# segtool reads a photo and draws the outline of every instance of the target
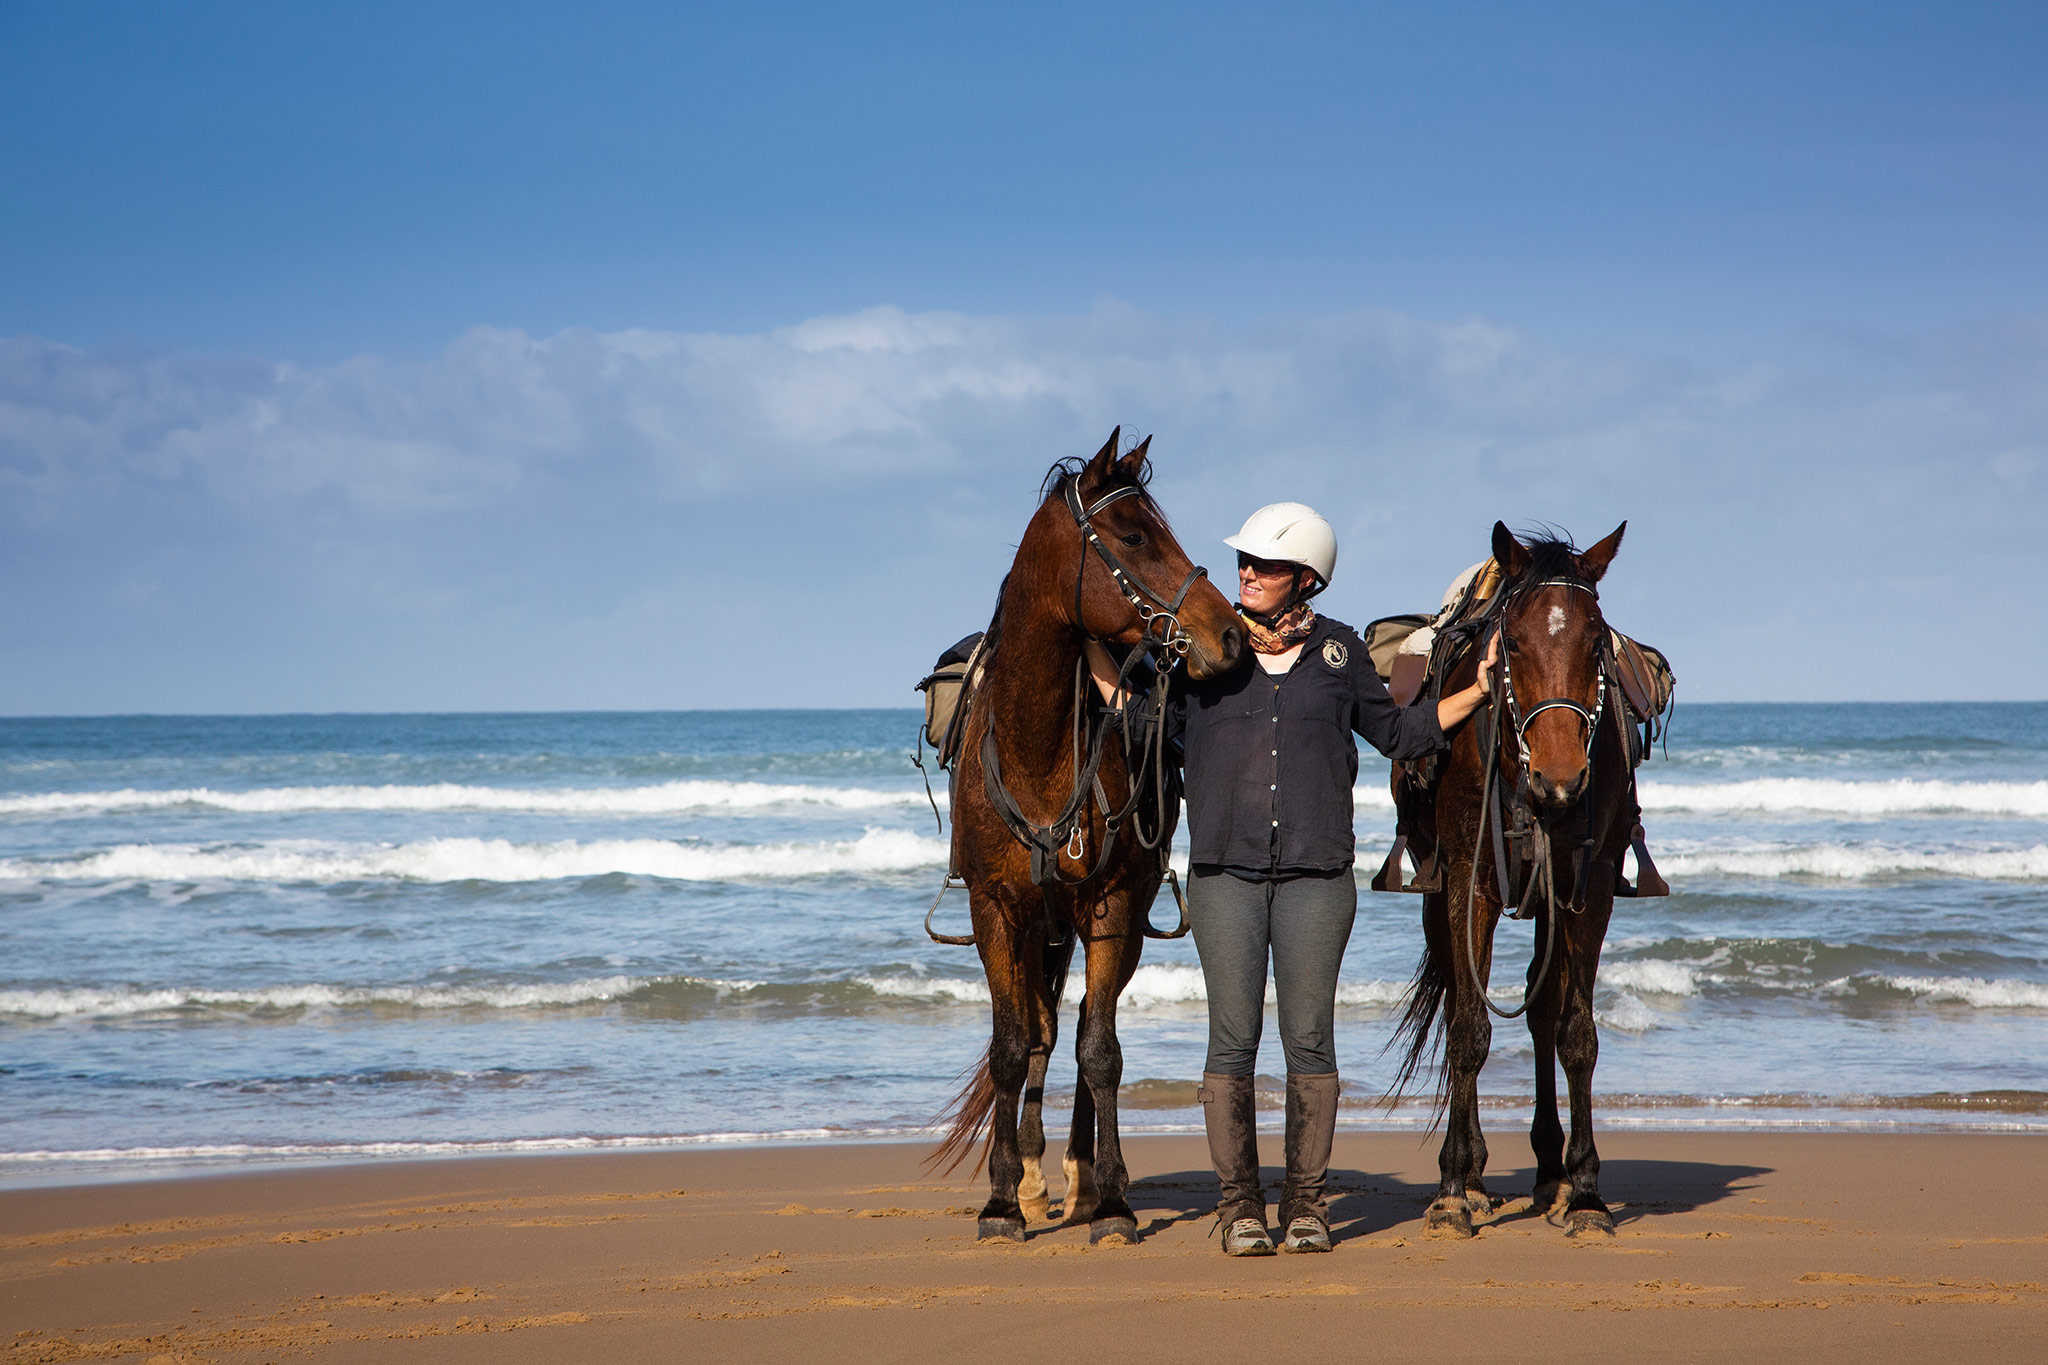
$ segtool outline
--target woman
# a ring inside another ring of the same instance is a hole
[[[1168,724],[1183,746],[1190,853],[1189,914],[1207,988],[1210,1030],[1201,1095],[1212,1159],[1222,1187],[1218,1210],[1226,1255],[1271,1255],[1256,1143],[1253,1084],[1270,956],[1287,1070],[1283,1247],[1298,1252],[1331,1250],[1324,1186],[1340,1092],[1332,1032],[1336,983],[1356,911],[1352,793],[1358,762],[1354,731],[1391,759],[1415,759],[1447,747],[1446,733],[1470,715],[1486,696],[1483,682],[1429,706],[1399,707],[1388,695],[1359,636],[1348,626],[1315,612],[1309,602],[1331,582],[1338,547],[1329,522],[1301,503],[1262,507],[1227,544],[1238,552],[1240,601],[1253,661],[1222,678],[1176,685]],[[1116,672],[1105,649],[1090,645],[1091,668],[1106,691]],[[1487,678],[1495,655],[1490,644],[1481,678]]]

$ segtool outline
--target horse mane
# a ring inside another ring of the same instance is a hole
[[[992,658],[1000,641],[1004,618],[1003,611],[1010,575],[1006,573],[999,585],[994,609],[982,643],[982,650],[985,656]]]
[[[1139,461],[1135,472],[1125,470],[1121,461],[1112,461],[1109,476],[1097,491],[1098,495],[1120,488],[1128,487],[1137,489],[1143,502],[1157,516],[1164,520],[1164,515],[1149,493],[1151,470],[1150,461]],[[1041,503],[1054,496],[1068,479],[1078,480],[1090,461],[1082,457],[1068,457],[1057,461],[1049,468],[1040,486]]]
[[[1577,561],[1580,550],[1565,531],[1554,526],[1540,525],[1529,531],[1518,534],[1517,538],[1531,555],[1531,562],[1518,581],[1531,582],[1558,578],[1586,581]]]

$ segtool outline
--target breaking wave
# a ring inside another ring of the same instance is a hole
[[[1931,1003],[1957,1003],[1984,1009],[2048,1010],[2048,984],[2020,980],[1953,977],[1928,978],[1905,976],[1886,976],[1835,984],[1844,985],[1877,984]]]
[[[1971,879],[2021,881],[2048,879],[2048,845],[2002,850],[1922,850],[1836,843],[1746,850],[1723,850],[1673,854],[1661,861],[1664,871],[1671,876],[1806,877],[1836,880],[1855,880],[1890,877],[1933,876]]]
[[[383,1005],[426,1010],[472,1008],[516,1009],[592,1003],[619,999],[647,987],[651,979],[617,976],[582,981],[457,987],[439,986],[347,987],[323,984],[284,985],[241,990],[227,989],[120,987],[0,991],[0,1014],[46,1019],[71,1018],[118,1018],[178,1011],[280,1012]]]
[[[82,815],[184,807],[259,814],[334,811],[378,812],[479,811],[601,815],[652,815],[699,811],[741,811],[780,807],[818,806],[836,810],[875,810],[924,805],[924,792],[745,781],[679,780],[647,786],[611,788],[518,789],[459,784],[299,786],[233,792],[202,788],[37,793],[0,797],[0,815]]]
[[[1858,781],[1802,778],[1763,778],[1715,784],[1677,784],[1643,781],[1638,789],[1644,810],[1660,812],[1800,811],[1868,815],[1957,812],[1974,814],[2048,817],[2048,782],[1962,782],[1904,779]]]
[[[718,881],[749,878],[790,879],[833,874],[900,871],[942,865],[949,855],[946,841],[902,831],[872,829],[852,840],[758,844],[709,844],[650,839],[514,843],[503,839],[443,838],[393,845],[292,842],[255,845],[123,845],[77,858],[0,858],[0,880],[260,881],[282,883],[341,883],[374,880],[526,882],[620,874],[692,881]]]

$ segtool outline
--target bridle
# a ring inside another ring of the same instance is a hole
[[[1511,721],[1519,759],[1525,768],[1529,758],[1525,736],[1528,727],[1539,714],[1552,709],[1568,710],[1580,718],[1585,732],[1585,753],[1590,768],[1597,731],[1607,703],[1608,688],[1607,645],[1608,636],[1602,621],[1599,635],[1603,646],[1598,664],[1594,706],[1590,710],[1574,699],[1559,697],[1546,699],[1523,713],[1514,692],[1510,655],[1506,647],[1506,616],[1512,600],[1501,609],[1500,625],[1503,647],[1499,656],[1501,695]],[[1556,577],[1533,582],[1514,590],[1515,599],[1548,586],[1573,589],[1590,594],[1598,603],[1598,591],[1593,585],[1576,578]]]
[[[1062,482],[1063,498],[1083,537],[1101,559],[1116,587],[1135,610],[1146,634],[1145,649],[1160,653],[1159,665],[1168,671],[1186,657],[1193,639],[1179,621],[1179,611],[1196,581],[1207,576],[1205,567],[1194,566],[1170,600],[1151,589],[1107,546],[1093,525],[1093,518],[1121,499],[1141,494],[1142,489],[1132,484],[1114,489],[1084,509],[1076,478],[1067,475]],[[1081,597],[1086,564],[1084,557],[1076,572],[1074,626],[1081,629]]]
[[[1599,612],[1596,586],[1574,577],[1552,577],[1504,588],[1493,614],[1500,642],[1497,683],[1486,711],[1484,732],[1479,736],[1484,765],[1479,837],[1483,840],[1491,827],[1492,853],[1502,908],[1515,900],[1508,873],[1507,844],[1512,838],[1530,875],[1522,899],[1538,892],[1546,911],[1543,957],[1520,1006],[1508,1011],[1492,1003],[1479,976],[1475,925],[1479,859],[1476,848],[1471,864],[1466,910],[1467,964],[1475,994],[1491,1013],[1508,1020],[1526,1013],[1549,975],[1558,909],[1581,914],[1586,902],[1594,835],[1594,757],[1601,721],[1606,711],[1613,660],[1610,634]],[[1508,619],[1522,598],[1549,586],[1583,591],[1595,599],[1594,620],[1599,640],[1594,701],[1590,708],[1574,698],[1549,697],[1524,710],[1514,692]],[[1580,809],[1586,829],[1576,848],[1573,897],[1561,907],[1555,883],[1554,834],[1548,822],[1537,816],[1530,785],[1530,758],[1525,733],[1535,718],[1549,709],[1570,711],[1583,723],[1586,771]],[[1512,805],[1497,800],[1498,767],[1504,745],[1499,718],[1504,711],[1514,743],[1517,775]],[[1515,910],[1515,918],[1530,918],[1536,910],[1525,904]]]

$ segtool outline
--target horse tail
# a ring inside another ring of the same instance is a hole
[[[1410,1086],[1431,1048],[1439,1048],[1449,1019],[1443,1007],[1449,984],[1447,953],[1440,953],[1437,942],[1427,940],[1409,990],[1403,1016],[1387,1047],[1391,1048],[1406,1039],[1406,1049],[1387,1093],[1396,1099]],[[1437,1066],[1435,1097],[1440,1110],[1447,1096],[1448,1054],[1445,1050]]]
[[[986,1048],[976,1064],[963,1074],[961,1085],[945,1109],[933,1121],[933,1126],[947,1125],[942,1141],[925,1160],[925,1168],[949,1175],[972,1155],[976,1161],[970,1175],[978,1175],[986,1158],[990,1122],[997,1094],[989,1064],[989,1052]],[[1055,1012],[1060,1006],[1078,936],[1069,932],[1062,940],[1048,941],[1042,951],[1043,984]]]
[[[989,1062],[987,1047],[977,1062],[963,1074],[962,1084],[946,1108],[932,1123],[947,1125],[943,1139],[923,1163],[926,1169],[949,1175],[972,1155],[976,1160],[970,1175],[978,1175],[986,1158],[989,1124],[997,1097]]]

